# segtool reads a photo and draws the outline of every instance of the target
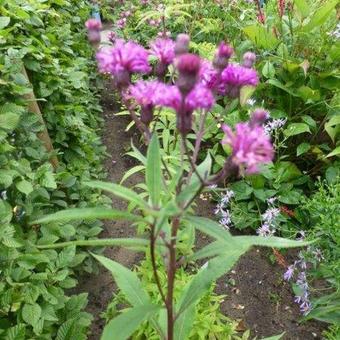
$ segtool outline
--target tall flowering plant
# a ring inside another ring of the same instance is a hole
[[[202,60],[198,55],[189,53],[189,36],[180,33],[175,42],[167,38],[153,41],[148,49],[131,41],[116,40],[113,46],[100,49],[97,53],[99,71],[110,75],[126,107],[148,146],[146,157],[141,157],[145,167],[145,184],[147,195],[142,195],[121,185],[96,181],[86,183],[89,187],[107,191],[130,203],[128,212],[101,207],[65,210],[42,218],[34,224],[100,218],[129,221],[134,225],[142,224],[147,226],[148,238],[127,238],[76,241],[46,246],[50,248],[70,246],[122,246],[148,252],[151,258],[154,280],[158,288],[161,303],[155,304],[144,289],[136,274],[113,260],[97,255],[93,255],[109,270],[130,304],[129,308],[108,323],[104,330],[102,339],[128,339],[142,322],[147,321],[159,334],[160,339],[186,339],[192,327],[196,304],[215,280],[230,270],[240,256],[252,246],[283,247],[301,246],[305,244],[272,236],[267,238],[252,236],[232,236],[227,229],[210,219],[196,216],[192,210],[195,199],[201,192],[233,177],[260,172],[261,165],[272,161],[274,154],[270,138],[262,126],[268,115],[266,111],[258,109],[253,112],[249,121],[237,124],[234,130],[226,125],[221,126],[225,137],[220,142],[229,146],[231,152],[218,172],[212,173],[212,160],[209,154],[203,162],[199,163],[198,158],[208,114],[217,100],[224,97],[237,98],[243,86],[255,86],[259,83],[257,73],[252,67],[256,56],[251,53],[245,53],[242,64],[229,62],[234,50],[223,41],[218,47],[213,61]],[[169,167],[168,160],[156,133],[155,124],[163,108],[173,110],[176,116],[176,138],[181,140],[181,161],[178,165]],[[185,259],[178,251],[178,233],[189,226],[210,236],[214,241]],[[179,300],[174,300],[175,275],[178,267],[202,259],[209,260],[182,290]],[[167,285],[161,286],[159,262],[160,258],[165,262]],[[197,135],[193,149],[188,147],[188,133]],[[149,62],[150,54],[158,60],[153,68]]]

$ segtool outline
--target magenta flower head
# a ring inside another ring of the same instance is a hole
[[[249,68],[251,68],[255,62],[256,60],[256,55],[254,53],[250,52],[246,52],[243,56],[243,66]]]
[[[251,126],[262,125],[270,116],[269,112],[261,108],[255,109],[251,116],[250,124]]]
[[[90,43],[94,45],[99,44],[100,40],[101,40],[100,31],[102,27],[102,25],[100,21],[96,19],[92,18],[86,21],[85,26],[87,28],[88,32],[88,39]]]
[[[228,62],[231,56],[233,55],[234,51],[232,47],[224,42],[221,42],[217,50],[217,52],[214,59],[214,66],[217,70],[222,71],[228,64]]]
[[[151,50],[151,55],[154,55],[159,61],[156,68],[156,73],[159,78],[163,78],[165,76],[168,65],[172,63],[175,57],[175,44],[173,40],[169,39],[167,39],[159,38],[150,44]]]
[[[184,135],[191,131],[192,125],[192,114],[194,110],[199,109],[204,109],[209,110],[213,106],[215,101],[212,92],[201,84],[197,84],[186,96],[183,96],[177,86],[171,86],[163,84],[163,88],[159,88],[155,97],[155,104],[161,106],[169,107],[175,110],[177,114],[177,127],[180,132]]]
[[[194,87],[198,79],[199,72],[200,70],[200,66],[201,62],[199,56],[192,54],[187,53],[182,55],[178,57],[176,65],[179,73],[179,76],[176,84],[184,96],[188,94]]]
[[[141,46],[131,41],[127,42],[121,40],[117,40],[112,48],[101,49],[97,54],[97,59],[100,71],[104,73],[111,73],[115,78],[118,87],[125,87],[129,85],[130,81],[130,77],[132,73],[139,73],[143,74],[151,72],[151,68],[148,62],[148,52]]]
[[[151,50],[151,55],[153,55],[162,63],[166,65],[168,65],[172,63],[175,57],[175,50],[174,52],[175,45],[174,41],[170,39],[163,39],[159,38],[150,44]]]
[[[223,71],[221,75],[221,83],[223,87],[225,94],[229,95],[230,97],[235,98],[239,96],[240,91],[241,87],[248,85],[255,86],[258,84],[259,80],[256,71],[252,69],[241,66],[237,64],[229,64]]]
[[[206,87],[211,90],[215,89],[218,84],[219,80],[219,76],[218,72],[208,60],[205,60],[201,62],[201,66],[199,74],[199,82]]]
[[[100,21],[94,18],[90,18],[92,19],[88,19],[85,23],[85,27],[90,31],[91,30],[95,30],[100,31],[102,29],[102,25]]]
[[[157,103],[157,99],[162,95],[164,84],[156,81],[138,81],[135,85],[130,85],[129,90],[130,94],[141,107],[141,121],[146,124],[148,124],[152,121],[153,117],[153,111],[154,107]]]
[[[175,47],[175,52],[176,56],[182,55],[183,54],[188,53],[189,47],[190,39],[189,35],[185,34],[179,34],[177,37]]]
[[[238,165],[240,171],[249,174],[257,173],[259,170],[259,165],[271,162],[274,155],[273,147],[268,136],[266,135],[262,126],[252,126],[247,123],[237,123],[235,134],[228,125],[223,125],[222,128],[225,133],[225,136],[221,143],[231,145],[232,151],[231,160],[237,167]]]

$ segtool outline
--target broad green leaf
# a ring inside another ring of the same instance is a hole
[[[40,249],[51,249],[62,248],[70,246],[87,247],[98,247],[119,246],[123,246],[129,248],[138,249],[142,249],[149,246],[150,242],[146,239],[126,238],[120,238],[116,239],[105,239],[87,240],[83,240],[64,242],[54,243],[56,244],[38,245],[37,248]],[[162,243],[159,244],[162,245]]]
[[[330,157],[336,156],[340,154],[340,146],[337,147],[330,153],[326,156],[327,158]]]
[[[276,47],[279,42],[278,40],[271,31],[266,29],[263,25],[255,24],[242,28],[245,33],[254,44],[258,47],[268,49],[272,49]]]
[[[256,88],[253,86],[244,86],[241,88],[240,95],[240,102],[241,106],[242,106],[246,105],[248,100],[253,94]]]
[[[310,32],[324,23],[325,23],[328,18],[332,12],[334,8],[340,2],[337,0],[329,0],[321,5],[321,7],[317,9],[313,16],[311,18],[309,22],[303,27],[303,31],[306,32]]]
[[[338,134],[340,134],[340,115],[335,115],[334,117],[333,115],[329,121],[325,123],[325,130],[328,134],[334,143]]]
[[[10,22],[10,17],[4,16],[0,16],[0,29],[2,29],[8,26]]]
[[[184,216],[182,220],[187,222],[195,228],[208,235],[218,240],[230,241],[231,237],[231,234],[218,223],[214,221],[204,217],[192,216]]]
[[[34,221],[30,222],[30,224],[40,224],[54,222],[60,222],[80,220],[108,219],[120,220],[139,221],[143,218],[137,216],[124,211],[121,211],[107,208],[97,207],[92,208],[76,208],[59,211],[53,214],[47,215]]]
[[[0,115],[0,128],[11,131],[15,129],[18,124],[20,117],[20,116],[14,113],[8,112],[9,113],[1,114]]]
[[[150,303],[150,298],[143,288],[141,283],[136,273],[133,272],[128,269],[120,264],[105,257],[93,254],[92,254],[101,264],[111,272],[119,288],[123,293],[128,301],[132,306],[140,306],[145,305]]]
[[[33,326],[35,326],[38,322],[40,318],[41,314],[41,307],[36,303],[34,304],[25,304],[22,310],[22,317],[25,322]]]
[[[295,4],[302,17],[307,17],[309,15],[310,11],[310,6],[307,4],[306,0],[294,0],[294,4]]]
[[[92,181],[88,182],[83,183],[92,188],[103,190],[111,193],[116,196],[124,199],[130,202],[134,203],[141,208],[146,209],[150,209],[145,201],[136,193],[130,189],[127,188],[117,184],[104,182],[100,181]]]
[[[160,202],[160,197],[162,184],[161,179],[162,179],[161,166],[161,160],[159,143],[158,138],[156,133],[154,133],[151,140],[147,153],[146,178],[146,182],[151,200],[154,207],[158,207]]]
[[[308,143],[301,143],[297,148],[297,156],[299,156],[305,153],[310,149],[311,145]]]
[[[267,78],[267,79],[272,78],[275,76],[275,69],[273,65],[270,61],[266,61],[262,69],[262,75]]]
[[[296,90],[292,89],[289,88],[280,82],[279,80],[275,79],[270,79],[265,82],[269,84],[270,84],[276,87],[281,89],[286,92],[290,94],[291,96],[298,97]]]
[[[16,188],[21,192],[27,195],[28,195],[33,191],[33,187],[31,183],[25,180],[22,180],[16,183]]]
[[[289,137],[304,133],[311,133],[309,126],[305,123],[292,123],[288,125],[288,126],[284,131],[285,136]]]
[[[146,305],[136,306],[122,313],[107,324],[104,329],[100,340],[125,340],[130,338],[130,337],[142,322],[148,320],[158,312],[162,307],[150,304],[144,304]]]

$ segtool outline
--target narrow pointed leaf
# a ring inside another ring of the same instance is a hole
[[[138,249],[144,249],[149,246],[149,241],[145,239],[129,238],[119,238],[115,239],[105,239],[87,240],[83,240],[64,242],[54,243],[56,244],[40,245],[36,248],[43,249],[51,249],[62,248],[70,246],[87,247],[94,247],[117,246],[123,246],[127,248]],[[161,243],[158,245],[162,245]]]
[[[134,215],[127,212],[111,209],[100,207],[95,207],[93,208],[76,208],[63,210],[49,215],[44,216],[34,221],[30,222],[30,224],[41,224],[53,222],[60,222],[80,220],[108,219],[133,221],[134,222],[142,220],[141,216]]]
[[[129,338],[143,321],[148,320],[159,311],[162,307],[156,305],[148,304],[146,305],[136,306],[124,312],[109,322],[105,327],[102,335],[101,340],[125,340]]]
[[[230,241],[231,237],[232,237],[231,234],[218,223],[207,218],[195,216],[185,216],[182,220],[186,221],[195,228],[208,235],[218,240],[221,240]]]
[[[217,257],[209,261],[207,266],[199,271],[185,287],[178,303],[177,308],[178,312],[181,313],[193,304],[197,302],[206,292],[210,288],[211,284],[221,276],[230,270],[234,265],[242,254],[246,252],[250,247],[244,247],[236,245],[234,247],[230,246],[226,250],[224,254]]]
[[[141,283],[136,273],[133,272],[128,269],[120,264],[105,257],[93,254],[92,254],[101,264],[111,272],[119,288],[124,294],[129,303],[133,306],[139,306],[144,305],[150,303],[150,298],[143,288]]]
[[[152,204],[156,207],[158,206],[160,201],[161,185],[161,175],[162,177],[161,168],[161,162],[160,149],[158,139],[156,134],[153,134],[147,153],[146,177],[146,182],[149,192]]]
[[[190,333],[195,319],[195,315],[196,311],[195,304],[193,304],[182,313],[181,314],[175,322],[174,337],[175,340],[180,340],[187,339]]]
[[[136,193],[132,190],[117,184],[99,181],[93,181],[89,182],[85,182],[84,184],[92,188],[103,190],[111,193],[116,196],[124,199],[130,202],[134,203],[141,208],[146,209],[150,209],[145,201]]]
[[[288,248],[301,247],[309,245],[315,242],[316,241],[299,241],[291,240],[273,236],[265,238],[266,237],[254,236],[235,236],[237,237],[232,237],[232,239],[235,243],[240,245],[241,246],[261,246],[279,248]]]

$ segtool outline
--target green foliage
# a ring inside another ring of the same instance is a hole
[[[307,318],[313,318],[337,325],[339,320],[340,314],[340,251],[339,247],[340,239],[340,223],[339,219],[340,199],[340,183],[338,176],[338,180],[335,184],[328,185],[325,183],[320,183],[318,192],[305,202],[299,213],[300,221],[304,226],[307,231],[310,238],[318,237],[317,246],[322,250],[323,258],[319,265],[316,260],[311,259],[314,263],[315,269],[311,272],[312,278],[317,279],[321,278],[327,281],[328,288],[331,289],[332,293],[313,300],[314,309],[308,314]]]
[[[87,1],[60,0],[56,1],[29,1],[12,0],[0,2],[0,43],[2,51],[0,58],[0,252],[0,339],[85,339],[91,316],[83,311],[87,302],[86,294],[67,296],[64,290],[76,287],[79,270],[91,272],[95,269],[92,258],[83,249],[72,246],[61,249],[40,249],[39,246],[61,241],[93,239],[101,230],[102,223],[93,219],[86,222],[51,223],[44,225],[29,223],[45,214],[68,208],[78,207],[86,208],[99,201],[105,204],[105,199],[82,185],[82,181],[97,177],[102,170],[101,161],[105,152],[97,132],[101,125],[97,95],[92,86],[94,65],[90,60],[93,52],[88,45],[83,28],[84,21],[90,16]],[[28,110],[25,95],[31,92],[31,87],[21,71],[26,68],[61,166],[55,171],[49,162],[50,157],[38,136],[43,127],[38,116]]]
[[[210,285],[207,290],[198,303],[186,311],[193,313],[192,314],[189,321],[188,316],[181,320],[185,314],[184,312],[178,320],[178,325],[183,324],[184,328],[180,328],[176,328],[176,339],[187,339],[198,340],[213,337],[216,339],[248,339],[249,332],[244,333],[243,337],[239,337],[236,330],[237,322],[231,320],[223,315],[219,309],[224,296],[219,296],[214,293],[214,285]],[[153,303],[157,304],[161,303],[156,284],[153,279],[152,268],[150,258],[148,257],[135,269],[141,280],[143,287],[150,296]],[[193,278],[195,269],[192,274],[182,268],[177,271],[176,277],[175,300],[178,301],[185,285]],[[134,333],[132,339],[159,339],[159,335],[151,325],[150,323],[144,322]],[[118,305],[125,304],[127,300],[125,294],[119,293],[113,299],[104,315],[108,322],[118,314]],[[166,276],[164,271],[164,267],[159,259],[158,263],[161,269],[159,273],[162,285],[166,285]],[[181,333],[177,330],[182,329]]]

